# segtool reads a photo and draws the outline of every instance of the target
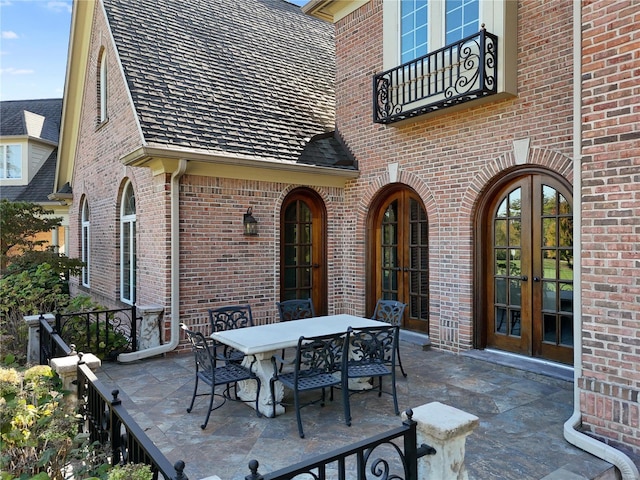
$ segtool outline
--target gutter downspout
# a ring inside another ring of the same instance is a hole
[[[574,312],[575,318],[581,320],[574,323],[574,338],[580,340],[574,343],[574,411],[572,415],[564,424],[564,438],[573,445],[615,466],[620,470],[623,480],[640,480],[640,474],[637,467],[629,457],[619,450],[607,444],[576,430],[582,424],[582,415],[580,409],[580,392],[578,386],[578,381],[582,374],[581,356],[582,352],[581,333],[582,319],[581,298],[581,260],[580,247],[576,253],[577,261],[574,262],[574,275],[579,281],[574,283],[574,299]],[[573,116],[573,137],[574,201],[578,206],[573,210],[579,214],[574,216],[574,245],[581,246],[581,189],[582,185],[581,158],[581,142],[582,136],[581,113],[581,57],[582,30],[581,2],[574,2],[573,17],[573,40],[574,44],[573,53],[574,60],[573,77],[573,95],[574,99]]]
[[[171,254],[170,274],[171,290],[171,318],[170,339],[169,343],[143,350],[119,355],[117,360],[123,362],[128,362],[150,357],[166,353],[175,349],[179,343],[180,322],[179,307],[180,309],[179,256],[180,247],[179,228],[179,219],[180,215],[179,206],[179,189],[180,179],[185,173],[187,166],[187,159],[180,159],[177,170],[171,175],[170,208],[171,219],[170,234],[171,244],[170,248]]]

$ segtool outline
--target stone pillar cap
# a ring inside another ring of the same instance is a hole
[[[418,423],[418,430],[435,438],[443,440],[469,434],[479,425],[479,418],[476,416],[453,407],[437,402],[433,402],[419,406],[413,409],[413,420]],[[407,417],[404,413],[402,417]]]

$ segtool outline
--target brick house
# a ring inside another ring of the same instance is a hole
[[[595,451],[592,436],[620,450],[604,446],[604,457],[630,476],[635,468],[620,449],[639,454],[637,323],[640,319],[638,91],[638,15],[632,2],[593,1],[588,3],[498,0],[433,1],[313,0],[300,9],[282,0],[221,0],[202,2],[100,0],[74,3],[58,184],[72,184],[70,254],[90,253],[90,266],[73,287],[107,304],[157,305],[164,310],[165,344],[149,353],[179,349],[178,321],[206,329],[206,308],[231,303],[250,303],[257,323],[276,321],[275,301],[293,297],[312,297],[317,313],[371,314],[377,298],[396,298],[407,304],[403,335],[455,352],[482,350],[573,366],[576,378],[576,413],[565,427],[568,440]],[[258,235],[244,235],[243,222],[249,214],[257,220]]]

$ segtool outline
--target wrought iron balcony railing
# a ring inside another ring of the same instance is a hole
[[[480,32],[395,68],[375,75],[373,79],[374,100],[373,109],[374,122],[388,124],[459,104],[497,93],[497,63],[498,41],[497,36],[485,31],[484,24]]]

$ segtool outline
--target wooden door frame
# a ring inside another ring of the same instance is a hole
[[[284,287],[284,269],[285,265],[284,254],[284,216],[286,208],[293,202],[301,200],[308,204],[312,213],[312,225],[317,220],[321,228],[312,230],[312,244],[314,247],[313,255],[317,255],[320,272],[317,274],[318,278],[318,285],[313,284],[312,289],[316,291],[318,298],[314,300],[314,308],[316,315],[326,315],[328,312],[328,289],[327,240],[326,236],[327,226],[327,216],[325,203],[321,196],[315,191],[309,188],[303,187],[299,187],[290,191],[283,200],[280,209],[280,220],[279,227],[280,245],[279,252],[280,266],[279,273],[280,279],[278,297],[281,300]]]
[[[380,244],[381,231],[377,228],[380,218],[384,213],[381,208],[383,204],[388,203],[391,197],[406,194],[413,196],[426,214],[426,208],[422,200],[416,191],[408,185],[398,183],[394,183],[381,190],[376,196],[370,205],[366,228],[366,264],[365,268],[366,278],[365,288],[366,292],[366,314],[369,318],[373,313],[378,297],[378,285],[376,281],[380,268],[376,246]],[[409,235],[408,225],[399,225],[399,232],[398,244],[404,259],[409,258],[409,242],[400,240]],[[408,270],[404,269],[400,274],[401,281],[405,289],[409,287]],[[407,308],[404,315],[407,316],[409,309]]]
[[[556,181],[572,193],[572,188],[569,182],[561,175],[544,167],[528,165],[523,167],[517,167],[504,172],[500,177],[491,180],[487,189],[483,190],[474,213],[473,225],[474,229],[473,258],[473,278],[474,284],[472,289],[473,295],[473,348],[484,349],[487,345],[487,334],[488,308],[493,308],[493,304],[488,301],[487,287],[485,283],[485,272],[483,268],[483,255],[486,239],[490,237],[488,230],[492,227],[489,215],[489,206],[495,201],[495,197],[508,185],[524,177],[535,175],[543,175]],[[528,289],[532,288],[529,284]]]

